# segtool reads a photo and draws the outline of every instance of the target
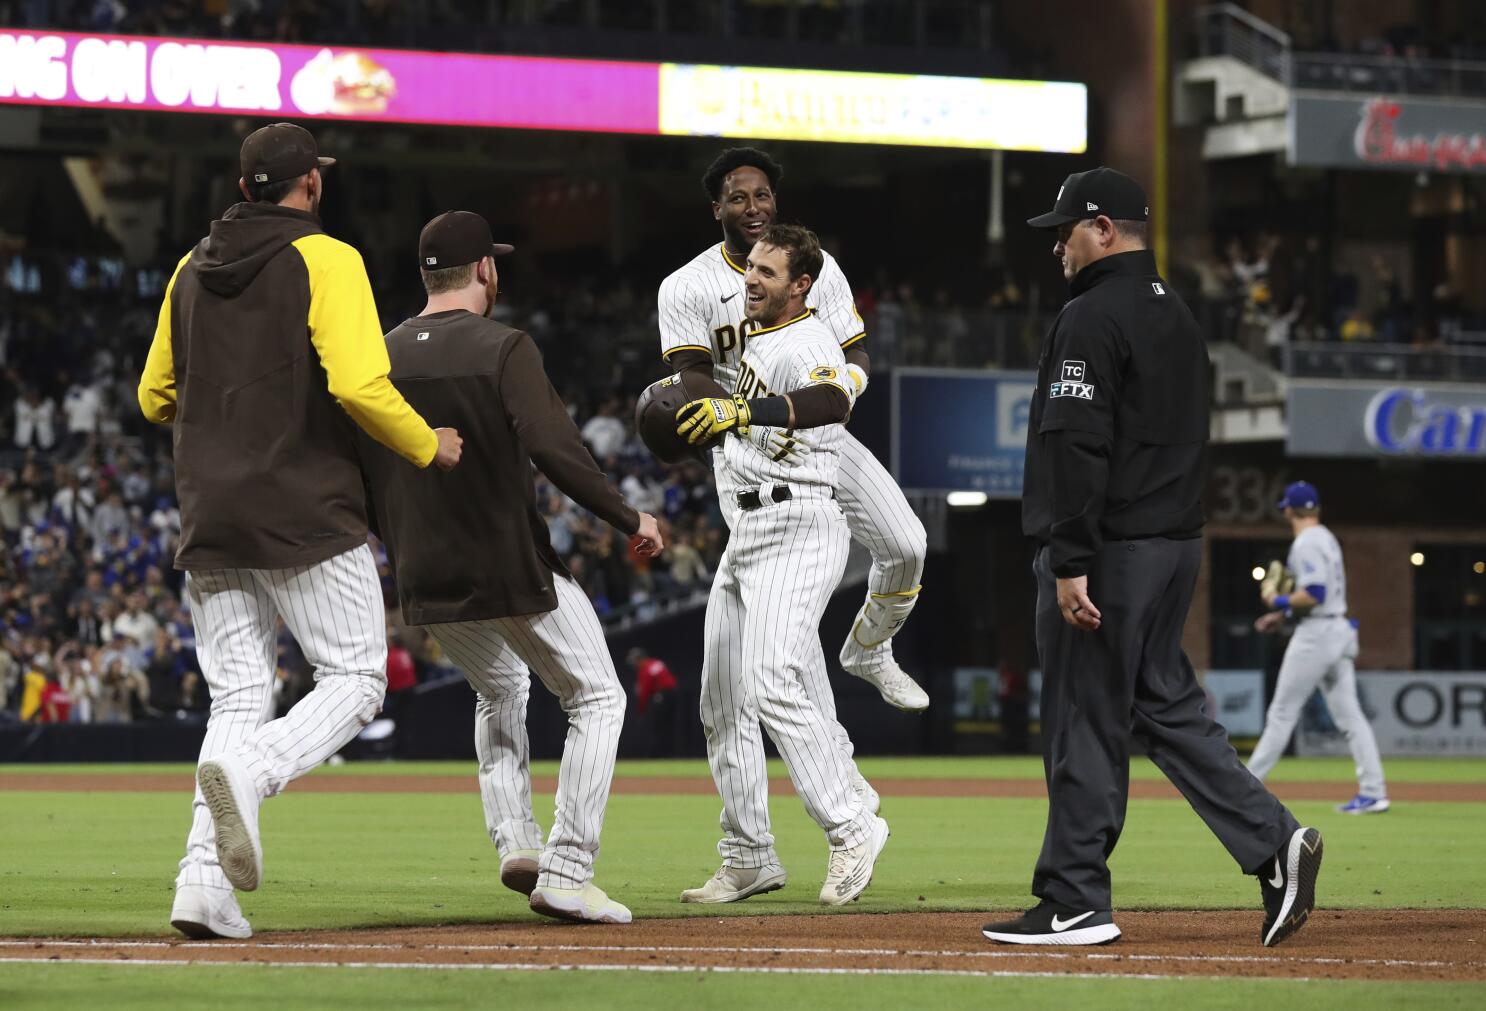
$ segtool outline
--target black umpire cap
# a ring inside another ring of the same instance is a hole
[[[448,211],[434,218],[425,225],[420,235],[419,246],[419,261],[422,268],[428,270],[439,270],[477,262],[487,256],[500,256],[513,252],[514,246],[494,242],[489,225],[481,215],[467,211]]]
[[[1053,210],[1028,220],[1029,225],[1036,228],[1056,228],[1075,221],[1092,219],[1101,215],[1117,220],[1147,220],[1149,208],[1145,192],[1135,180],[1116,170],[1102,166],[1094,169],[1069,175],[1060,189]]]
[[[320,156],[315,138],[308,130],[291,123],[281,122],[257,129],[245,139],[240,150],[241,177],[252,186],[260,186],[299,177],[318,167],[326,167],[335,164],[334,158]]]

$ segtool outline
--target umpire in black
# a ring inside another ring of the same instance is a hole
[[[1073,295],[1043,341],[1030,413],[1024,479],[1023,530],[1037,542],[1035,635],[1043,674],[1041,720],[1049,814],[1031,891],[1042,903],[1015,920],[985,926],[990,940],[1024,944],[1105,944],[1117,939],[1107,861],[1118,840],[1126,813],[1130,740],[1135,738],[1247,873],[1259,876],[1266,915],[1260,941],[1272,946],[1300,929],[1314,904],[1314,884],[1322,853],[1320,833],[1305,827],[1242,766],[1221,727],[1204,710],[1204,695],[1180,643],[1201,560],[1203,461],[1209,425],[1209,364],[1202,335],[1187,307],[1169,289],[1146,246],[1148,206],[1140,185],[1117,171],[1103,167],[1067,177],[1051,212],[1029,220],[1030,226],[1058,230],[1054,247]]]

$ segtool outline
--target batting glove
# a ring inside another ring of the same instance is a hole
[[[748,440],[775,461],[791,465],[801,464],[811,451],[811,447],[800,439],[799,436],[778,428],[759,427],[751,430],[747,435]]]
[[[731,399],[709,398],[691,401],[679,409],[676,416],[678,422],[677,433],[692,445],[702,444],[722,435],[730,429],[745,435],[750,430],[751,412],[744,397],[735,395]]]

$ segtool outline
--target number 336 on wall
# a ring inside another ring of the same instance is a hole
[[[1213,468],[1210,475],[1207,499],[1208,516],[1211,521],[1223,523],[1266,523],[1275,521],[1274,503],[1279,500],[1287,483],[1284,470],[1267,474],[1263,468],[1256,466],[1219,465]]]

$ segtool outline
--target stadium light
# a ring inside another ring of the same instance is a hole
[[[975,508],[985,505],[988,500],[988,496],[985,492],[973,491],[955,491],[947,494],[947,503],[950,507],[961,508]]]
[[[1257,583],[1263,580],[1266,572],[1265,568],[1260,566],[1256,566],[1251,570],[1252,577]]]
[[[1413,566],[1418,567],[1422,566],[1425,561],[1425,557],[1423,553],[1415,550],[1410,556],[1410,561]]]

